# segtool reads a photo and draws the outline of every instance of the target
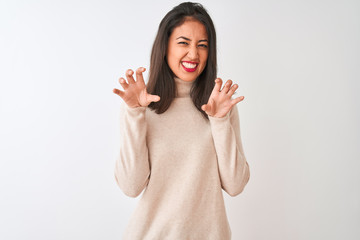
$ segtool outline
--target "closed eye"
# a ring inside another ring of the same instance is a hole
[[[201,45],[197,45],[203,48],[207,48],[208,46],[205,44],[199,44]],[[177,44],[183,44],[188,45],[188,43],[186,42],[180,42]]]

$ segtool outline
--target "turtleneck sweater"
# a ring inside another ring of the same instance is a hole
[[[175,76],[176,96],[169,107],[163,114],[158,114],[153,110],[147,107],[140,107],[132,108],[122,102],[120,152],[115,162],[115,181],[125,195],[135,198],[143,192],[131,216],[122,236],[124,240],[231,240],[231,230],[228,220],[224,203],[223,190],[232,197],[236,196],[242,192],[250,177],[249,166],[245,157],[240,134],[240,121],[236,105],[222,118],[213,117],[209,116],[209,120],[205,118],[194,105],[190,96],[190,92],[193,82],[187,82]]]

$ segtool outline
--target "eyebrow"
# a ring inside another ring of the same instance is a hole
[[[176,38],[176,40],[180,38],[182,38],[188,41],[190,41],[192,40],[183,36],[179,36],[181,37]],[[208,40],[206,39],[202,39],[204,40],[200,40],[197,42],[208,42]]]

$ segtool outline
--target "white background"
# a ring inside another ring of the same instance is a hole
[[[119,239],[139,198],[128,198],[117,186],[113,174],[120,133],[119,119],[121,98],[111,92],[113,88],[121,88],[118,80],[128,68],[149,67],[150,50],[160,21],[166,13],[181,1],[9,1],[0,1],[0,159],[0,238],[8,240],[17,239],[55,240],[86,239]],[[259,240],[336,239],[360,239],[360,195],[359,178],[360,109],[358,100],[360,73],[360,2],[347,0],[317,1],[312,0],[278,1],[200,1],[208,10],[215,24],[218,40],[219,78],[230,79],[239,84],[239,93],[246,98],[238,104],[244,150],[250,166],[251,178],[243,193],[233,198],[224,193],[225,202],[234,240],[243,239]]]

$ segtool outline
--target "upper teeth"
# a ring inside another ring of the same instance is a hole
[[[187,68],[195,68],[196,66],[196,64],[194,64],[186,62],[182,62],[183,65]]]

